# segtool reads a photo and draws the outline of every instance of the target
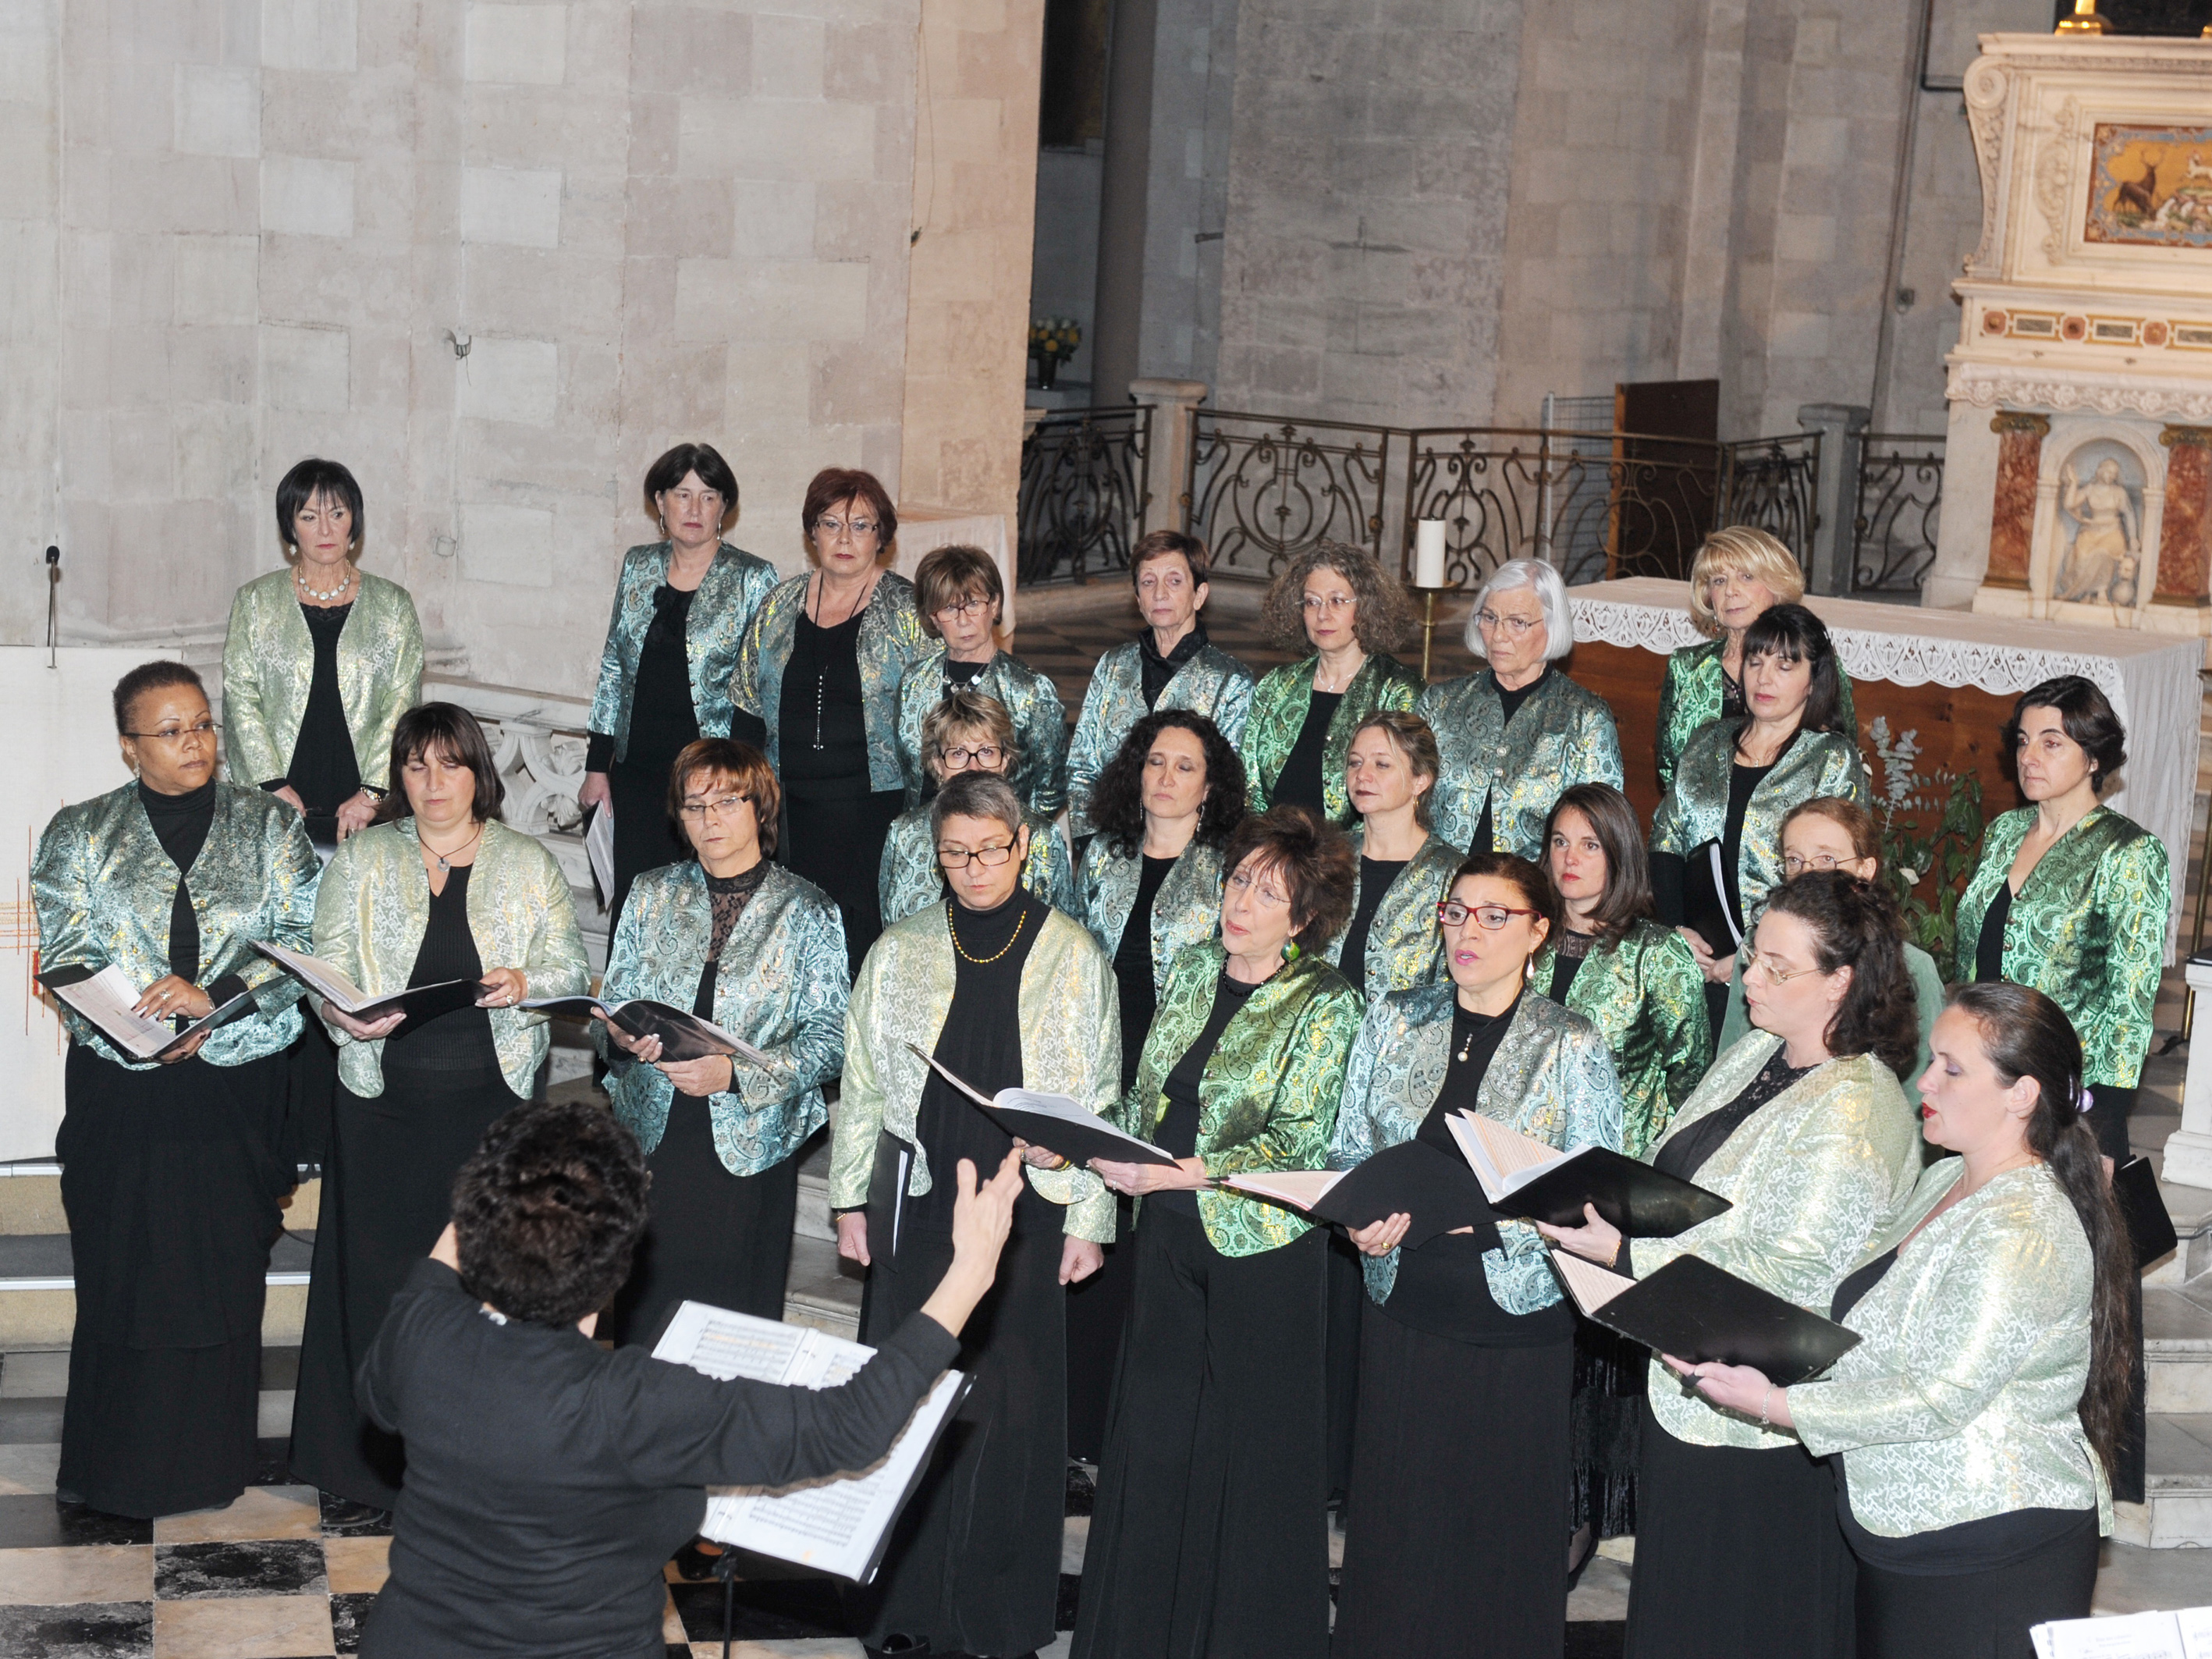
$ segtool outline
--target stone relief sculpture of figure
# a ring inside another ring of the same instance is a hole
[[[2132,607],[2136,602],[2141,554],[2136,509],[2117,460],[2108,458],[2100,461],[2090,482],[2082,484],[2070,460],[2060,471],[2061,510],[2075,522],[2075,533],[2053,586],[2052,598],[2058,600]]]

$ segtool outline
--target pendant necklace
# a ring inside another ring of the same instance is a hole
[[[437,868],[441,872],[451,871],[451,857],[459,854],[481,837],[483,826],[480,823],[472,835],[447,853],[441,854],[425,840],[422,840],[418,830],[418,840],[422,847],[436,859]]]
[[[308,584],[305,577],[303,567],[294,567],[295,585],[304,598],[323,604],[329,604],[341,598],[352,585],[354,572],[349,565],[340,576],[336,586],[326,592],[319,591]]]
[[[948,898],[946,902],[948,932],[958,956],[973,964],[984,965],[996,962],[1005,957],[1019,938],[1026,921],[1028,911],[1025,904],[1018,918],[1015,927],[1006,944],[998,952],[988,957],[976,957],[968,952],[958,939],[953,919],[957,901]]]

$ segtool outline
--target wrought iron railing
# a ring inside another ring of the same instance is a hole
[[[1943,479],[1945,438],[1869,433],[1862,440],[1855,510],[1850,579],[1853,592],[1917,598],[1936,556]]]
[[[1722,444],[1723,480],[1713,526],[1743,526],[1765,530],[1791,549],[1802,566],[1808,564],[1815,531],[1820,527],[1818,509],[1821,450],[1820,432],[1808,432]],[[1674,574],[1687,577],[1687,562]]]
[[[1264,575],[1318,540],[1331,540],[1366,547],[1382,557],[1392,440],[1407,435],[1389,428],[1351,423],[1285,422],[1265,416],[1199,410],[1192,425],[1188,522],[1208,544],[1210,560],[1216,566]]]
[[[1152,410],[1148,406],[1129,406],[1055,412],[1042,417],[1026,435],[1022,447],[1018,510],[1018,584],[1022,586],[1086,579],[1093,574],[1127,568],[1131,545],[1140,534],[1148,495]]]

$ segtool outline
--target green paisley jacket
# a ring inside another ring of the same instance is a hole
[[[872,791],[884,793],[906,786],[898,738],[899,696],[908,666],[928,653],[933,645],[922,630],[910,582],[892,571],[882,573],[862,614],[857,650],[864,699],[863,713]],[[734,708],[761,719],[766,726],[769,761],[778,768],[782,681],[807,597],[809,576],[802,574],[780,583],[761,601],[744,632],[731,683],[730,698]]]
[[[1185,947],[1214,938],[1218,934],[1223,896],[1222,849],[1192,842],[1176,859],[1155,896],[1151,917],[1151,947],[1156,995],[1164,991],[1175,958]],[[1110,958],[1117,953],[1132,912],[1142,876],[1142,856],[1123,857],[1100,836],[1092,836],[1078,872],[1073,911]]]
[[[1362,998],[1335,969],[1316,955],[1303,955],[1254,990],[1227,1024],[1201,1074],[1196,1154],[1213,1177],[1261,1170],[1322,1170],[1339,1105],[1346,1065],[1358,1026]],[[1152,1140],[1166,1112],[1165,1080],[1206,1027],[1227,954],[1216,939],[1189,945],[1176,957],[1144,1046],[1136,1081],[1117,1105],[1115,1120],[1124,1131]],[[1314,1224],[1286,1208],[1224,1188],[1199,1190],[1197,1206],[1208,1240],[1220,1255],[1255,1255],[1293,1242]]]
[[[733,714],[731,690],[744,639],[754,612],[778,583],[775,568],[766,561],[724,542],[702,577],[688,611],[685,633],[692,704],[702,736],[728,736]],[[626,755],[638,665],[654,614],[653,594],[666,580],[672,554],[670,542],[630,547],[624,555],[602,655],[588,729],[612,738],[617,759]]]
[[[1439,833],[1432,833],[1391,883],[1371,921],[1364,948],[1364,990],[1369,1002],[1387,993],[1438,981],[1445,976],[1443,935],[1435,910],[1448,891],[1464,854]],[[1340,966],[1345,936],[1341,931],[1329,943],[1328,959]],[[1355,823],[1349,833],[1357,851],[1364,843],[1364,824]],[[1356,874],[1352,902],[1358,907],[1362,874]]]
[[[1712,1044],[1701,974],[1688,945],[1674,929],[1640,919],[1618,943],[1593,947],[1569,987],[1565,1006],[1595,1024],[1612,1055],[1623,1096],[1625,1127],[1621,1150],[1639,1158],[1664,1134],[1675,1114],[1688,1099],[1706,1069]],[[1548,988],[1557,961],[1556,946],[1547,944],[1533,960],[1531,984]]]
[[[878,887],[880,914],[885,926],[942,902],[947,889],[931,831],[931,809],[920,805],[899,815],[887,834],[879,868]],[[1074,882],[1066,843],[1054,823],[1030,811],[1024,819],[1030,832],[1030,848],[1020,879],[1023,889],[1059,911],[1073,914],[1076,908]]]
[[[742,1060],[735,1061],[732,1090],[708,1097],[716,1157],[732,1176],[753,1176],[783,1161],[827,1120],[822,1085],[842,1067],[848,992],[845,943],[839,908],[816,887],[771,862],[725,943],[716,977],[713,1020],[778,1062],[774,1073]],[[694,1005],[714,927],[712,902],[702,867],[688,861],[647,872],[636,879],[617,928],[599,993],[604,1002],[647,997],[689,1011]],[[594,1023],[594,1035],[610,1066],[610,1090],[615,1113],[649,1155],[661,1141],[674,1096],[673,1084],[658,1067],[636,1062],[606,1041],[604,1024]]]
[[[2153,1033],[2153,1011],[2161,976],[2172,886],[2168,854],[2163,842],[2124,815],[2099,805],[2055,842],[2037,863],[2011,904],[2005,930],[2002,964],[2005,979],[2043,991],[2063,1008],[2082,1040],[2087,1084],[2136,1087]],[[2001,815],[1987,826],[1978,864],[1957,906],[1955,977],[1966,981],[1976,977],[1976,955],[1985,916],[2037,815],[2033,805]]]
[[[1273,787],[1299,738],[1310,708],[1318,655],[1270,670],[1254,690],[1250,711],[1239,746],[1247,776],[1248,803],[1252,812],[1265,811],[1273,803]],[[1368,715],[1382,709],[1413,709],[1421,688],[1415,672],[1386,653],[1370,654],[1347,685],[1328,728],[1322,764],[1325,816],[1341,828],[1352,817],[1345,778],[1345,764],[1353,732]]]
[[[1619,1083],[1602,1037],[1586,1019],[1528,990],[1523,993],[1476,1094],[1478,1112],[1564,1152],[1587,1144],[1620,1149],[1624,1119]],[[1392,994],[1370,1005],[1348,1066],[1343,1099],[1329,1153],[1329,1168],[1350,1170],[1373,1155],[1414,1138],[1443,1087],[1448,1068],[1456,988],[1448,981]],[[1507,1313],[1524,1315],[1553,1305],[1562,1296],[1542,1238],[1529,1224],[1504,1220],[1497,1225],[1503,1249],[1482,1254],[1486,1280],[1493,1300]],[[1361,1258],[1370,1294],[1378,1304],[1386,1303],[1395,1285],[1400,1252]]]
[[[1673,650],[1668,659],[1659,697],[1657,760],[1662,793],[1672,787],[1677,765],[1692,737],[1705,726],[1722,718],[1724,692],[1723,659],[1725,649],[1724,637]],[[1856,744],[1857,731],[1851,683],[1838,662],[1838,726]]]
[[[1002,649],[983,668],[968,689],[998,702],[1012,717],[1021,756],[1008,777],[1030,810],[1042,818],[1054,819],[1066,805],[1067,729],[1063,705],[1053,682]],[[898,733],[908,806],[921,803],[927,789],[922,750],[923,723],[945,695],[944,670],[949,654],[942,644],[909,665],[901,688]]]
[[[1540,862],[1545,820],[1561,793],[1578,783],[1596,782],[1622,788],[1626,779],[1614,719],[1610,705],[1553,665],[1508,723],[1491,670],[1428,686],[1415,708],[1435,732],[1441,769],[1433,796],[1434,827],[1448,842],[1470,847],[1486,803],[1491,804],[1493,848]]]
[[[1255,685],[1251,672],[1232,656],[1210,645],[1204,646],[1171,677],[1152,709],[1143,701],[1142,644],[1132,640],[1110,648],[1095,666],[1069,746],[1066,764],[1070,835],[1079,839],[1094,832],[1088,806],[1097,780],[1133,726],[1151,711],[1184,708],[1210,718],[1232,748],[1240,744]]]
[[[205,988],[234,975],[255,993],[256,1012],[213,1030],[199,1052],[210,1064],[234,1066],[289,1047],[301,1028],[299,983],[251,948],[252,939],[307,951],[320,870],[300,814],[258,788],[223,783],[216,785],[214,821],[186,881],[200,939],[199,983]],[[180,872],[164,853],[133,782],[58,811],[40,836],[31,868],[31,894],[38,921],[40,969],[118,967],[141,991],[169,973],[168,931]],[[106,1059],[134,1070],[150,1070],[157,1062],[129,1060],[91,1022],[63,1003],[58,1008],[71,1036]]]
[[[223,651],[223,721],[226,775],[234,782],[252,786],[286,778],[306,711],[313,674],[314,650],[289,568],[267,574],[240,586],[234,599]],[[375,789],[389,787],[391,741],[398,718],[418,700],[424,647],[414,604],[407,590],[378,575],[360,572],[360,589],[340,633],[337,655],[340,700],[362,781]]]

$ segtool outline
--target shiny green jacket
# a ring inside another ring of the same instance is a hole
[[[933,1054],[956,989],[957,963],[944,904],[890,925],[865,957],[852,992],[846,1023],[844,1067],[837,1106],[832,1113],[829,1202],[836,1211],[866,1207],[879,1135],[888,1133],[915,1149],[908,1195],[927,1194],[937,1177],[917,1134],[917,1110],[930,1068],[915,1052]],[[1109,962],[1079,922],[1056,911],[1047,914],[1022,969],[1018,1016],[1024,1085],[1030,1091],[1062,1094],[1104,1115],[1111,1115],[1121,1064],[1116,988]],[[1089,1170],[1026,1168],[1027,1178],[1041,1196],[1067,1206],[1065,1233],[1103,1243],[1115,1237],[1115,1196]]]
[[[1829,1061],[1814,1069],[1751,1115],[1697,1171],[1696,1184],[1732,1201],[1733,1208],[1672,1238],[1636,1238],[1624,1244],[1621,1271],[1643,1279],[1681,1254],[1692,1254],[1779,1297],[1826,1316],[1838,1285],[1864,1259],[1865,1248],[1905,1206],[1921,1170],[1917,1121],[1891,1071],[1869,1054]],[[1756,1449],[1786,1447],[1795,1437],[1684,1394],[1675,1376],[1656,1355],[1650,1361],[1650,1404],[1662,1427],[1686,1443]],[[1740,1095],[1782,1042],[1760,1030],[1723,1054],[1658,1143],[1659,1146]]]
[[[1569,987],[1565,1006],[1596,1027],[1613,1058],[1624,1102],[1623,1151],[1639,1158],[1659,1139],[1705,1073],[1712,1048],[1701,974],[1688,945],[1676,931],[1649,920],[1638,920],[1616,944],[1594,945]],[[1557,960],[1557,947],[1547,943],[1534,958],[1530,983],[1539,989],[1550,987]]]
[[[300,814],[257,787],[217,784],[214,821],[186,881],[200,939],[199,982],[203,988],[234,974],[254,991],[257,1012],[212,1030],[199,1053],[210,1064],[234,1066],[289,1047],[301,1028],[299,983],[251,948],[256,939],[306,951],[320,871]],[[161,848],[134,782],[58,811],[41,833],[31,866],[40,969],[117,967],[142,991],[170,972],[167,939],[180,872]],[[73,1038],[108,1060],[143,1072],[158,1062],[128,1060],[84,1017],[57,1000],[58,1012]]]
[[[1247,775],[1248,805],[1255,813],[1272,806],[1274,786],[1297,742],[1309,712],[1318,654],[1273,669],[1257,684],[1239,747]],[[1325,816],[1342,828],[1352,817],[1345,778],[1345,764],[1353,732],[1368,715],[1382,709],[1413,709],[1422,688],[1414,672],[1386,653],[1370,654],[1348,684],[1328,727],[1322,764]]]
[[[1798,1437],[1815,1456],[1842,1453],[1853,1516],[1871,1533],[1897,1538],[2031,1507],[2099,1511],[2100,1532],[2110,1534],[2113,1522],[2108,1480],[2085,1434],[2077,1410],[2090,1365],[2094,1258],[2077,1212],[2046,1164],[2038,1163],[2001,1174],[1927,1224],[1844,1320],[1863,1340],[1822,1377],[1790,1389],[1789,1404]],[[1954,1156],[1927,1168],[1905,1209],[1862,1253],[1869,1261],[1894,1248],[1963,1178],[1963,1161]]]
[[[1899,1082],[1909,1101],[1917,1100],[1917,1085],[1932,1060],[1929,1042],[1933,1024],[1946,1004],[1946,990],[1942,974],[1932,957],[1915,945],[1904,944],[1902,952],[1913,989],[1919,1032],[1917,1051],[1911,1071],[1899,1073]],[[1752,1031],[1743,993],[1744,953],[1739,953],[1729,983],[1725,1012],[1717,1050],[1724,1051]]]
[[[1841,734],[1800,730],[1783,756],[1753,790],[1744,815],[1737,863],[1740,901],[1747,929],[1755,925],[1767,893],[1783,880],[1780,842],[1781,823],[1796,806],[1814,797],[1839,796],[1868,808],[1871,799],[1856,746]],[[1650,852],[1685,857],[1705,842],[1721,840],[1726,826],[1735,740],[1742,721],[1710,723],[1693,736],[1654,818]],[[1724,939],[1708,942],[1719,954],[1729,945]]]
[[[1079,839],[1094,831],[1088,805],[1098,777],[1136,724],[1149,713],[1182,708],[1210,718],[1231,747],[1237,745],[1244,731],[1254,687],[1254,676],[1242,662],[1210,644],[1202,647],[1170,678],[1156,705],[1148,708],[1143,698],[1142,644],[1133,640],[1109,648],[1094,668],[1066,755],[1069,834]]]
[[[748,625],[757,608],[778,583],[775,568],[766,561],[724,542],[702,579],[687,613],[685,640],[692,707],[702,737],[729,736],[733,713],[732,683]],[[653,594],[666,581],[672,556],[672,544],[665,541],[629,548],[623,556],[590,716],[590,731],[613,738],[616,758],[625,757],[637,672],[646,636],[655,615]]]
[[[1185,947],[1217,937],[1223,899],[1222,848],[1204,846],[1194,839],[1171,866],[1155,896],[1150,919],[1151,948],[1156,995],[1164,992],[1174,960]],[[1077,878],[1073,912],[1110,958],[1117,954],[1133,909],[1142,876],[1141,855],[1123,857],[1101,835],[1089,842]]]
[[[757,1175],[790,1157],[828,1117],[821,1085],[842,1067],[848,989],[842,923],[837,906],[812,884],[771,863],[724,945],[716,977],[712,1020],[778,1062],[773,1073],[742,1059],[734,1062],[732,1088],[708,1098],[716,1157],[731,1175]],[[622,914],[599,994],[605,1002],[641,997],[692,1010],[713,932],[712,902],[702,867],[688,860],[647,872],[637,878]],[[636,1062],[605,1040],[604,1024],[594,1022],[594,1035],[610,1066],[609,1087],[615,1112],[649,1155],[661,1141],[674,1096],[672,1082],[656,1066]]]
[[[1431,806],[1436,830],[1454,845],[1511,853],[1540,863],[1545,820],[1562,792],[1579,783],[1595,782],[1623,788],[1625,775],[1614,717],[1606,700],[1580,685],[1553,665],[1507,723],[1492,670],[1431,685],[1421,693],[1415,709],[1432,727],[1439,748],[1440,770]],[[1486,802],[1492,808],[1492,848],[1470,847]]]
[[[879,869],[878,890],[881,917],[885,926],[942,902],[948,891],[931,830],[931,809],[921,805],[903,813],[893,822],[885,841]],[[1054,823],[1031,812],[1024,816],[1030,842],[1020,882],[1024,890],[1060,911],[1072,914],[1076,908],[1074,882],[1066,844]]]
[[[1464,854],[1440,833],[1433,832],[1389,885],[1371,921],[1364,949],[1364,993],[1370,1002],[1387,993],[1441,981],[1446,974],[1442,932],[1436,907],[1444,898]],[[1340,966],[1345,934],[1340,931],[1329,943],[1327,959]],[[1349,832],[1357,851],[1364,843],[1364,823],[1356,823]],[[1352,898],[1356,913],[1364,869],[1356,873]]]
[[[2009,906],[2002,963],[2005,980],[2041,990],[2063,1008],[2083,1042],[2085,1083],[2124,1088],[2136,1087],[2153,1033],[2153,1012],[2161,976],[2172,884],[2165,843],[2124,815],[2099,805],[2055,842],[2037,863]],[[2001,815],[1986,827],[1978,864],[1957,906],[1956,979],[1975,979],[1977,950],[1987,911],[2035,819],[2032,805]]]
[[[1624,1106],[1616,1073],[1602,1038],[1590,1022],[1531,991],[1525,991],[1477,1091],[1476,1111],[1562,1151],[1592,1144],[1621,1149]],[[1369,1006],[1349,1062],[1343,1098],[1328,1158],[1331,1169],[1351,1169],[1373,1155],[1414,1138],[1440,1093],[1448,1071],[1456,987],[1447,981],[1391,994]],[[1497,1224],[1503,1249],[1482,1253],[1488,1291],[1502,1310],[1521,1316],[1556,1304],[1562,1295],[1543,1241],[1530,1224],[1503,1220]],[[1360,1258],[1370,1296],[1378,1304],[1386,1303],[1395,1285],[1400,1252]]]
[[[1054,819],[1066,804],[1067,730],[1064,708],[1054,682],[1001,649],[968,688],[1000,702],[1012,718],[1021,756],[1008,777],[1030,810],[1042,818]],[[927,779],[922,753],[924,721],[945,695],[944,670],[949,653],[941,644],[908,666],[900,691],[898,734],[908,806],[921,803]]]
[[[1659,697],[1657,762],[1662,792],[1672,787],[1676,768],[1691,738],[1701,728],[1722,717],[1724,690],[1723,661],[1725,636],[1670,652]],[[1857,730],[1851,683],[1838,662],[1838,726],[1856,744]]]
[[[1348,1058],[1359,1024],[1362,998],[1336,970],[1316,955],[1302,955],[1255,989],[1226,1025],[1201,1074],[1195,1154],[1215,1178],[1244,1171],[1324,1169]],[[1226,956],[1218,940],[1189,945],[1176,957],[1143,1047],[1137,1079],[1119,1105],[1115,1120],[1127,1132],[1153,1140],[1167,1109],[1165,1080],[1206,1027]],[[1313,1226],[1294,1211],[1221,1187],[1196,1192],[1197,1206],[1209,1243],[1223,1256],[1248,1257],[1292,1243]]]
[[[933,645],[922,630],[910,582],[892,571],[882,573],[862,614],[857,650],[863,693],[863,713],[872,792],[882,793],[905,787],[898,738],[899,696],[908,666],[928,653]],[[800,574],[779,584],[761,601],[746,629],[730,686],[733,707],[762,719],[766,727],[769,760],[778,770],[782,682],[807,596],[809,576]]]
[[[286,778],[307,706],[314,668],[313,646],[289,568],[264,574],[242,586],[234,596],[223,649],[223,720],[226,775],[234,782],[254,786]],[[368,572],[359,572],[360,589],[340,633],[337,655],[339,697],[362,783],[378,790],[390,787],[392,734],[400,716],[418,700],[424,647],[413,600],[405,588]]]
[[[431,894],[415,821],[410,816],[362,831],[341,843],[323,875],[313,914],[313,951],[372,997],[406,988],[427,929]],[[535,838],[495,821],[485,823],[467,888],[466,916],[483,969],[515,968],[525,973],[532,998],[576,995],[587,989],[588,965],[567,882],[553,857]],[[547,1015],[509,1006],[488,1011],[493,1042],[503,1078],[519,1098],[528,1099],[550,1046]],[[356,1095],[369,1098],[383,1093],[383,1039],[363,1042],[331,1025],[342,1082]]]

